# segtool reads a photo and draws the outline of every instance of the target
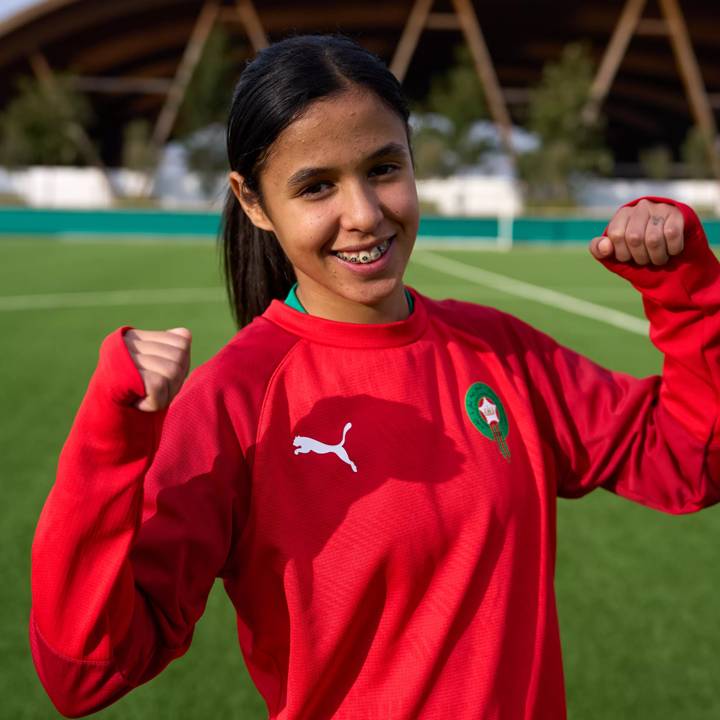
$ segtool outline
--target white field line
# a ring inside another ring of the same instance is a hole
[[[32,310],[53,310],[65,308],[74,308],[154,304],[179,304],[191,302],[220,302],[225,300],[223,288],[180,288],[158,289],[124,290],[97,292],[84,292],[4,296],[0,296],[0,312],[6,312]]]
[[[429,251],[424,250],[413,253],[413,261],[428,268],[508,294],[523,298],[577,315],[608,324],[626,331],[647,337],[649,333],[649,325],[647,321],[629,314],[580,299],[573,296],[475,267],[450,259]]]

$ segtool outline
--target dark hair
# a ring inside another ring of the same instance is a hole
[[[335,35],[308,35],[285,39],[259,52],[243,71],[234,92],[227,130],[227,147],[230,169],[244,177],[246,188],[262,203],[259,176],[271,146],[281,132],[303,113],[313,101],[340,93],[356,84],[373,92],[408,125],[409,111],[398,82],[381,60],[349,39]],[[223,211],[221,237],[225,281],[232,311],[237,324],[240,328],[264,311],[274,298],[284,299],[295,280],[294,271],[273,233],[256,228],[246,215],[233,192],[229,189]]]

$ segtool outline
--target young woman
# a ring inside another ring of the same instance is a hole
[[[33,550],[32,649],[40,678],[61,713],[91,713],[151,678],[187,649],[215,577],[221,577],[237,612],[239,640],[248,668],[272,718],[503,718],[563,718],[565,706],[553,584],[556,496],[578,497],[599,486],[666,512],[691,512],[720,499],[718,408],[720,274],[695,213],[682,204],[649,198],[618,210],[604,236],[591,241],[591,253],[641,291],[655,344],[666,354],[664,376],[636,379],[601,368],[518,320],[493,309],[450,300],[434,302],[402,283],[419,224],[406,110],[397,82],[378,60],[349,41],[333,37],[299,37],[267,48],[244,70],[234,97],[228,131],[231,188],[225,212],[224,249],[231,306],[242,329],[213,359],[196,370],[186,384],[191,336],[183,328],[160,333],[121,327],[104,341],[96,370],[59,461],[58,477],[41,516]]]

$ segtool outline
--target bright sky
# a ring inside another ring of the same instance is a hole
[[[35,4],[39,0],[0,0],[0,21],[4,20],[18,11],[28,6]]]

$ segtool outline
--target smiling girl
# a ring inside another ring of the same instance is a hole
[[[641,291],[655,344],[665,353],[664,376],[637,379],[601,368],[511,316],[484,306],[430,299],[402,283],[419,223],[406,104],[395,79],[376,58],[342,37],[297,37],[267,48],[244,70],[235,93],[228,128],[230,187],[224,215],[224,256],[231,306],[241,331],[188,380],[190,333],[181,327],[163,333],[123,327],[109,335],[59,462],[57,481],[44,507],[33,548],[32,652],[40,678],[61,713],[78,716],[103,707],[150,678],[187,650],[213,582],[221,577],[237,613],[238,638],[250,673],[273,718],[554,720],[566,716],[553,582],[556,497],[579,497],[600,486],[665,512],[691,512],[720,500],[718,410],[720,273],[696,216],[686,205],[648,198],[620,209],[590,252]]]

